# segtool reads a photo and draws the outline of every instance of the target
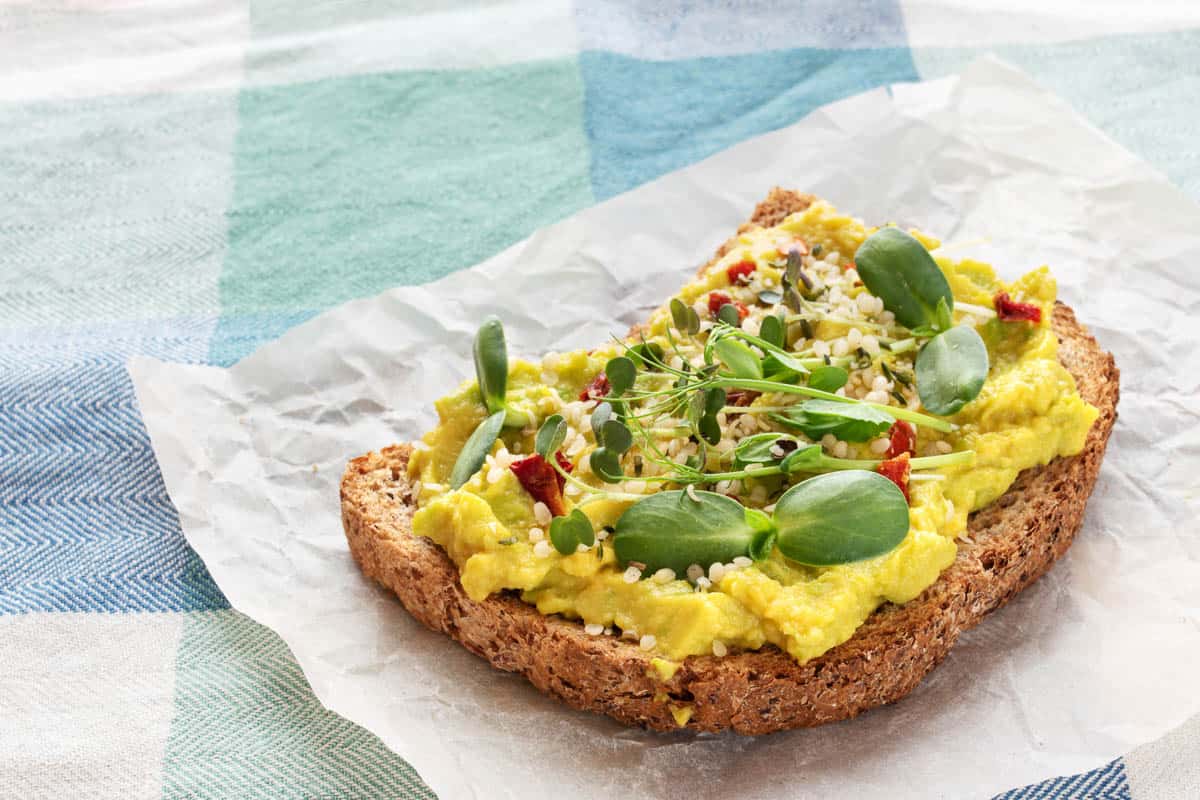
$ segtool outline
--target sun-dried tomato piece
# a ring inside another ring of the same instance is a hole
[[[882,462],[877,469],[878,473],[895,483],[901,489],[906,501],[911,502],[909,491],[909,479],[911,472],[910,455],[906,452],[894,458],[890,458]]]
[[[722,306],[733,302],[728,294],[717,291],[709,293],[708,302],[708,309],[710,314],[714,316],[717,314]]]
[[[915,428],[909,423],[903,420],[898,420],[893,424],[889,434],[889,446],[885,454],[886,458],[890,459],[898,457],[902,453],[915,454],[916,434]]]
[[[601,371],[593,379],[582,391],[579,396],[579,400],[583,401],[590,400],[597,400],[606,396],[610,393],[611,389],[610,383],[605,372]]]
[[[754,261],[747,260],[743,260],[729,267],[726,272],[730,284],[749,283],[749,276],[758,268]],[[741,281],[742,277],[746,280]]]
[[[708,304],[709,313],[715,317],[719,312],[721,307],[727,304],[732,304],[737,310],[739,316],[739,320],[743,320],[749,315],[749,310],[743,303],[735,301],[727,294],[719,291],[709,293]]]
[[[570,474],[573,470],[574,464],[560,451],[556,450],[554,455],[558,466],[565,472]],[[560,491],[565,487],[566,478],[561,474],[556,471],[556,476]]]
[[[543,502],[554,516],[563,516],[566,512],[560,483],[562,479],[550,464],[539,454],[534,454],[510,464],[510,469],[516,476],[522,487],[537,501]]]
[[[1035,323],[1040,323],[1042,319],[1042,308],[1034,304],[1017,302],[1012,300],[1007,292],[998,292],[994,298],[994,306],[1000,320],[1005,322],[1016,321],[1029,321]]]

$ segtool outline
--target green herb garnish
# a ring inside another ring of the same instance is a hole
[[[562,416],[557,413],[547,417],[540,427],[535,438],[535,451],[545,458],[549,459],[555,451],[561,447],[565,440],[569,427]]]
[[[590,547],[595,543],[595,536],[591,521],[579,508],[575,508],[567,515],[556,517],[552,520],[549,529],[549,535],[551,542],[557,551],[565,556],[576,552],[580,544]]]
[[[690,564],[727,563],[742,555],[758,562],[768,557],[774,545],[789,559],[812,566],[829,566],[863,560],[888,552],[903,540],[909,529],[908,505],[898,486],[874,472],[857,470],[816,476],[794,486],[782,495],[771,516],[716,493],[697,491],[665,491],[650,496],[630,507],[618,521],[612,543],[620,563],[640,562],[648,572],[666,567],[682,575]]]
[[[611,404],[606,402],[601,404],[592,412],[591,421],[594,437],[598,446],[589,456],[589,464],[593,472],[607,483],[617,483],[625,479],[619,457],[633,445],[633,437],[627,426],[614,416]]]
[[[726,303],[719,308],[717,316],[718,320],[725,324],[735,328],[740,327],[741,321],[741,316],[736,306],[730,303]]]
[[[849,374],[846,370],[835,366],[820,366],[813,369],[809,377],[807,385],[811,388],[827,392],[834,393],[848,382]]]
[[[955,413],[979,394],[987,375],[988,359],[986,347],[974,329],[962,326],[953,327],[953,295],[943,273],[925,247],[914,237],[890,226],[873,233],[858,249],[854,259],[860,276],[870,292],[879,297],[900,323],[918,336],[931,338],[918,352],[915,369],[918,394],[923,405],[932,413],[944,416]]]
[[[508,361],[505,337],[501,321],[493,316],[486,319],[477,331],[474,341],[473,352],[477,381],[481,398],[490,415],[473,432],[464,445],[451,471],[450,484],[452,489],[458,489],[469,480],[472,475],[480,469],[505,424],[524,424],[528,421],[523,414],[517,414],[508,409],[506,399],[508,372]]]
[[[734,377],[753,379],[761,379],[763,375],[763,366],[761,358],[752,351],[746,344],[731,337],[722,337],[716,339],[713,349],[716,355],[725,365]]]
[[[719,494],[694,490],[658,492],[630,506],[618,520],[612,542],[617,557],[622,563],[637,562],[644,564],[646,573],[667,567],[682,576],[691,564],[726,563],[740,556],[762,559],[769,553],[774,533],[768,517],[759,511],[745,507],[737,501]]]
[[[674,326],[679,332],[688,335],[694,335],[700,331],[700,318],[694,309],[677,298],[673,298],[670,302],[669,306]]]
[[[881,555],[895,548],[907,535],[909,528],[909,507],[901,490],[888,479],[874,472],[857,470],[819,475],[797,484],[784,493],[777,503],[772,518],[778,532],[775,544],[783,555],[796,562],[813,566],[830,566],[858,561]]]
[[[478,330],[474,342],[473,353],[477,379],[483,401],[490,413],[495,413],[505,408],[508,373],[508,363],[505,337],[501,321],[493,316],[486,319]]]
[[[934,337],[918,353],[915,365],[918,394],[923,405],[934,414],[949,415],[955,413],[980,393],[988,374],[989,360],[986,347],[977,332],[969,326],[957,326]]]
[[[818,440],[828,433],[841,440],[849,442],[864,442],[886,433],[896,421],[895,417],[881,409],[863,404],[847,404],[818,399],[804,401],[786,412],[771,414],[772,418],[786,426],[801,430],[811,439]]]
[[[459,454],[451,471],[450,480],[450,489],[458,489],[468,481],[483,465],[505,423],[506,411],[502,409],[487,417],[474,431],[467,440]]]
[[[620,397],[633,386],[636,376],[637,366],[631,357],[619,356],[608,360],[604,371],[608,379],[610,387],[610,397],[615,398]]]
[[[759,337],[773,346],[777,348],[783,348],[785,344],[785,331],[783,323],[778,316],[772,314],[764,317],[760,325]]]
[[[886,308],[893,313],[899,323],[911,329],[938,326],[938,303],[945,303],[948,311],[953,308],[953,296],[946,278],[930,254],[916,238],[894,227],[886,227],[871,235],[858,249],[854,257],[856,268],[867,289],[882,300]]]

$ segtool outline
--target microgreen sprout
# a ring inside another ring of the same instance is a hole
[[[865,285],[899,321],[918,337],[930,339],[917,354],[915,370],[918,395],[926,409],[941,416],[953,415],[979,394],[987,375],[989,363],[986,347],[976,331],[968,326],[953,327],[954,298],[944,274],[927,250],[916,238],[893,227],[886,227],[869,236],[856,253],[856,266]],[[900,352],[893,343],[891,352]],[[971,312],[980,307],[970,305]]]

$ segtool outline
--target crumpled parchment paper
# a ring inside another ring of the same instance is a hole
[[[430,285],[402,288],[344,305],[300,326],[228,370],[133,359],[129,365],[147,428],[186,535],[234,606],[279,633],[290,646],[322,703],[381,736],[444,798],[620,797],[624,798],[979,797],[1046,777],[1093,767],[1175,727],[1200,709],[1194,669],[1200,658],[1200,479],[1200,329],[1200,207],[1026,76],[996,60],[982,60],[955,78],[878,89],[822,108],[791,127],[757,138],[567,219],[475,267]],[[949,243],[986,239],[954,252],[994,262],[1007,278],[1048,262],[1059,279],[1062,299],[1071,304],[1123,369],[1121,416],[1079,540],[1052,572],[962,640],[944,663],[907,700],[848,722],[759,738],[649,734],[568,709],[415,623],[394,599],[362,578],[346,548],[339,517],[338,481],[348,458],[417,435],[434,422],[430,402],[472,374],[469,350],[475,325],[489,312],[503,317],[514,353],[532,355],[596,343],[634,323],[684,281],[775,184],[813,191],[865,220],[918,225]]]

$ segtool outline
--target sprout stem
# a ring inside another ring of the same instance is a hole
[[[989,317],[997,317],[997,312],[993,309],[982,306],[961,301],[955,301],[955,310],[967,312],[978,316]]]
[[[736,388],[768,392],[799,394],[810,397],[845,403],[861,403],[889,414],[898,419],[903,419],[942,432],[950,432],[956,429],[955,425],[947,421],[918,413],[905,408],[861,401],[832,393],[807,387],[762,380],[719,377],[713,381],[713,385],[721,387]]]

